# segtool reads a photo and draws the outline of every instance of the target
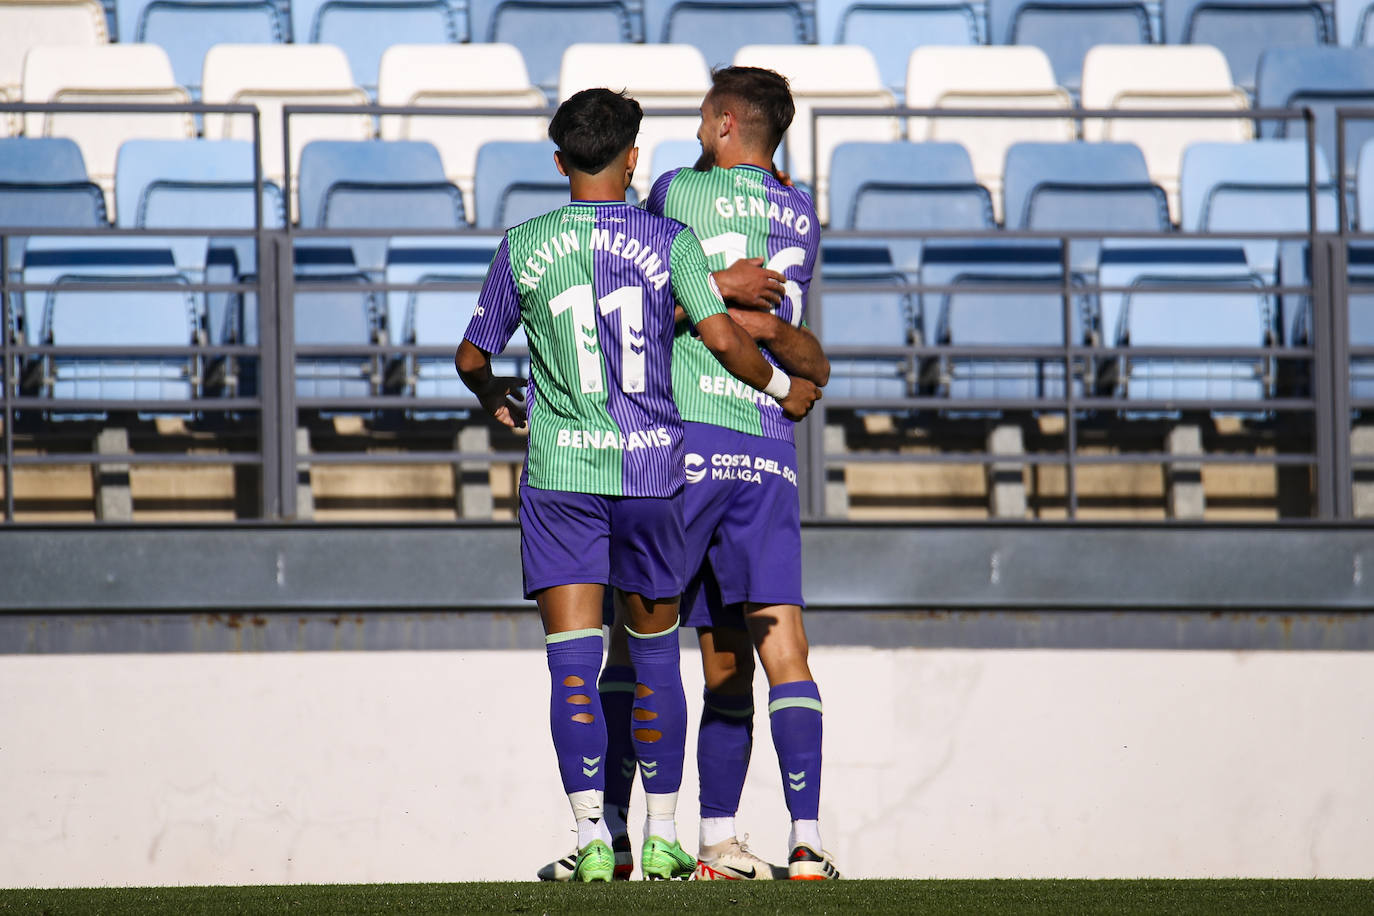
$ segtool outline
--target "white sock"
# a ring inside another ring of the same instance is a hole
[[[581,849],[593,840],[600,839],[610,845],[611,837],[604,821],[603,812],[604,792],[599,790],[583,790],[567,794],[577,824],[578,834],[578,848]]]
[[[578,842],[578,849],[581,850],[594,840],[600,840],[610,846],[612,842],[612,837],[603,818],[586,818],[577,820]]]
[[[823,851],[818,820],[800,819],[792,821],[789,837],[789,850],[799,845],[804,844],[810,847],[819,854]]]
[[[727,840],[737,835],[734,817],[701,817],[699,837],[701,846],[710,846]]]
[[[628,836],[628,827],[627,823],[628,807],[609,806],[604,811],[604,820],[610,833],[613,837]]]
[[[645,793],[647,815],[645,829],[645,837],[656,836],[671,844],[677,840],[675,821],[675,814],[678,792],[670,793]]]

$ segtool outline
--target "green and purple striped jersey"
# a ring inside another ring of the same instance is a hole
[[[806,192],[782,184],[768,171],[748,164],[727,169],[715,168],[701,173],[688,167],[666,173],[656,181],[644,206],[651,212],[684,222],[698,234],[712,270],[724,269],[740,258],[763,258],[766,266],[786,277],[785,297],[773,312],[798,327],[804,323],[806,300],[819,249],[819,224],[813,205]],[[775,399],[733,378],[689,329],[681,328],[675,338],[672,370],[674,395],[684,420],[712,424],[755,435],[794,441],[794,423],[786,419]],[[765,348],[764,357],[777,364]]]
[[[529,341],[532,374],[527,391],[529,431],[526,482],[536,488],[617,496],[668,497],[685,484],[681,418],[673,400],[670,366],[673,350],[675,304],[680,303],[694,323],[725,310],[699,242],[686,226],[626,204],[576,202],[509,229],[499,246],[464,337],[487,353],[499,353],[522,323]]]

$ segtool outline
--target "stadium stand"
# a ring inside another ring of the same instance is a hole
[[[67,44],[88,47],[104,44],[108,39],[104,10],[96,0],[4,0],[0,5],[0,101],[20,101],[25,57],[29,49],[36,46]],[[10,115],[0,116],[0,136],[20,131],[19,117]]]
[[[225,45],[215,45],[207,54],[204,67],[203,101],[213,104],[253,104],[259,108],[263,172],[267,179],[283,187],[294,204],[293,189],[284,187],[286,161],[283,154],[282,107],[289,104],[365,105],[369,101],[365,91],[354,85],[346,57],[339,48],[327,45]],[[295,174],[301,151],[310,141],[322,139],[364,140],[373,138],[373,120],[366,114],[327,114],[296,116],[290,126],[290,154]],[[206,139],[252,139],[252,122],[247,115],[207,114],[203,120]]]
[[[1356,47],[1366,46],[1374,42],[1374,27],[1371,27],[1371,3],[1367,0],[1336,0],[1335,8],[1337,32],[1340,45]]]
[[[1150,13],[1146,3],[1141,0],[1054,0],[1048,3],[1037,0],[989,0],[987,6],[991,41],[995,44],[1036,46],[1047,53],[1058,83],[1076,96],[1081,86],[1081,70],[1083,59],[1088,50],[1097,45],[1150,44],[1153,38]]]
[[[1278,48],[1265,52],[1260,60],[1256,102],[1261,107],[1284,108],[1310,107],[1315,114],[1317,143],[1330,163],[1338,161],[1334,110],[1339,107],[1366,107],[1374,102],[1374,48]],[[1352,122],[1346,134],[1348,156],[1344,168],[1347,182],[1354,174],[1356,152],[1374,133],[1374,121]],[[1301,136],[1303,122],[1283,122],[1267,119],[1260,123],[1260,135],[1267,137]]]
[[[1360,232],[1374,232],[1374,141],[1366,141],[1360,149],[1357,160],[1355,226]]]
[[[543,92],[530,83],[523,58],[516,46],[500,43],[463,45],[396,45],[382,55],[378,94],[379,104],[390,106],[442,106],[462,108],[543,108],[546,102]],[[387,140],[424,140],[434,144],[443,160],[446,176],[463,191],[465,213],[471,217],[476,211],[472,195],[478,150],[482,144],[493,140],[536,141],[547,137],[547,116],[474,116],[432,117],[416,115],[381,117],[380,136]]]
[[[1246,94],[1233,83],[1225,57],[1215,47],[1195,46],[1099,46],[1088,51],[1083,66],[1082,105],[1089,109],[1150,109],[1243,110],[1249,107]],[[1253,136],[1252,122],[1240,119],[1107,119],[1085,119],[1082,139],[1089,141],[1119,141],[1135,143],[1142,151],[1152,179],[1166,191],[1172,221],[1178,222],[1178,183],[1183,149],[1189,144],[1204,141],[1246,141]]]
[[[692,44],[700,49],[707,63],[712,67],[729,65],[745,46],[763,44],[794,45],[813,43],[815,39],[814,7],[806,0],[644,0],[645,39],[651,42]]]
[[[657,45],[613,45],[579,44],[570,46],[564,55],[559,80],[558,98],[563,101],[581,89],[605,86],[623,88],[639,101],[644,109],[684,109],[696,112],[710,84],[709,71],[700,51],[691,45],[679,44]],[[645,116],[637,140],[641,164],[650,165],[656,145],[665,140],[690,140],[695,137],[700,118],[695,113],[687,116]],[[636,173],[634,186],[640,198],[647,196],[652,176],[651,169],[640,167]]]
[[[290,5],[294,32],[298,43],[310,42],[336,45],[347,55],[354,79],[375,98],[378,90],[380,62],[382,55],[393,45],[449,42],[454,43],[467,40],[467,21],[464,8],[456,8],[447,0],[297,0]]]
[[[0,138],[0,226],[42,228],[100,228],[108,225],[103,192],[100,187],[88,180],[80,150],[73,140],[65,138]],[[9,238],[9,269],[21,267],[26,239],[22,236]]]
[[[841,289],[827,293],[821,300],[822,315],[819,323],[823,345],[828,349],[835,347],[898,347],[916,342],[912,296],[901,288],[908,279],[900,272],[847,272],[830,266],[825,275],[826,280],[837,285],[858,286],[856,290]],[[826,387],[826,396],[832,398],[904,398],[914,393],[914,367],[910,358],[899,356],[832,356],[830,380]]]
[[[1310,47],[1335,42],[1335,13],[1330,3],[1305,0],[1244,0],[1240,2],[1217,3],[1210,0],[1162,0],[1166,42],[1173,44],[1199,44],[1216,46],[1224,54],[1235,82],[1254,95],[1258,58],[1267,48],[1290,47]]]
[[[167,51],[177,83],[187,88],[196,99],[200,97],[204,57],[214,44],[281,43],[289,33],[277,5],[268,0],[127,0],[118,5],[119,33],[123,43],[154,43]]]
[[[912,52],[908,63],[906,103],[911,108],[984,108],[1067,109],[1072,106],[1068,93],[1056,84],[1049,58],[1039,48],[1025,47],[921,47]],[[1000,219],[1002,172],[1007,148],[1019,141],[1069,141],[1075,139],[1076,129],[1071,118],[1008,118],[1002,119],[910,118],[907,131],[911,140],[950,140],[962,143],[971,155],[978,182],[990,189]]]
[[[469,7],[472,40],[476,42],[504,42],[516,46],[523,56],[526,70],[532,82],[542,90],[550,102],[556,97],[561,59],[569,45],[581,43],[615,43],[641,41],[642,31],[639,7],[635,0],[591,0],[569,3],[558,0],[470,0]]]
[[[38,102],[173,104],[188,104],[190,99],[187,91],[175,84],[168,55],[155,45],[71,46],[44,46],[31,49],[25,60],[23,92],[25,101]],[[118,148],[126,139],[141,138],[180,139],[196,135],[192,116],[184,113],[76,113],[31,113],[25,116],[25,132],[30,137],[69,136],[80,146],[89,178],[101,186],[106,195],[107,210],[114,211],[113,189]]]
[[[370,279],[363,273],[297,275],[294,305],[294,331],[297,344],[309,346],[361,346],[385,342],[385,330],[381,326],[381,310],[377,294],[366,287]],[[297,356],[295,364],[295,385],[298,398],[347,398],[364,397],[379,392],[382,377],[381,358],[377,356],[333,356],[327,355]],[[343,414],[368,413],[355,409],[344,409]],[[337,416],[340,412],[326,408],[322,414]]]
[[[912,49],[924,45],[954,46],[979,44],[982,40],[982,15],[975,5],[954,0],[817,0],[816,9],[819,42],[823,44],[849,44],[867,47],[875,56],[884,83],[899,101],[904,101],[907,63]]]
[[[656,143],[650,162],[650,183],[666,172],[673,169],[691,167],[697,162],[701,154],[701,146],[697,139],[688,140],[663,140]]]
[[[505,229],[567,203],[569,199],[567,180],[557,170],[553,157],[556,148],[552,141],[495,141],[484,144],[478,152],[475,195],[476,207],[476,226],[481,229]]]
[[[811,46],[745,45],[737,53],[734,64],[770,68],[788,77],[797,112],[784,140],[784,166],[794,181],[811,185],[820,220],[827,221],[829,167],[834,147],[844,141],[867,140],[896,140],[900,135],[900,120],[894,117],[835,117],[820,120],[815,129],[814,162],[819,174],[813,174],[813,147],[811,129],[811,111],[816,108],[893,108],[896,98],[884,86],[872,54],[865,48],[854,46]]]

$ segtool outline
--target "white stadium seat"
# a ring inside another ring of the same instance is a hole
[[[202,100],[208,104],[253,104],[259,108],[264,179],[281,184],[284,176],[282,108],[287,105],[369,105],[367,93],[355,84],[344,52],[332,45],[309,44],[295,45],[247,44],[213,46],[206,55],[202,83]],[[302,148],[311,141],[326,139],[355,140],[371,139],[373,132],[371,115],[360,114],[294,115],[290,127],[293,187]],[[252,123],[247,115],[205,115],[204,134],[207,139],[252,139]],[[287,190],[293,215],[296,211],[294,188]]]
[[[1069,109],[1073,106],[1068,92],[1056,85],[1050,60],[1041,49],[1031,46],[930,46],[916,48],[908,59],[906,105],[912,108],[965,108]],[[970,153],[978,182],[989,188],[1000,220],[1002,172],[1007,149],[1023,141],[1062,142],[1075,140],[1076,132],[1071,118],[911,118],[908,126],[910,139],[961,142]]]
[[[1243,110],[1249,107],[1245,92],[1234,85],[1226,59],[1218,49],[1205,45],[1102,45],[1089,50],[1083,64],[1082,105],[1089,109],[1170,109]],[[1179,179],[1183,153],[1187,145],[1198,142],[1242,142],[1253,138],[1253,128],[1249,119],[1117,119],[1087,119],[1084,124],[1084,140],[1130,142],[1141,147],[1152,179],[1166,190],[1173,222],[1179,222]]]
[[[0,0],[0,101],[20,101],[22,76],[26,52],[34,46],[65,44],[92,46],[108,42],[106,19],[102,5],[96,0]],[[0,115],[0,136],[8,135],[19,130],[19,117]]]
[[[794,180],[813,185],[813,195],[821,221],[827,221],[828,173],[834,148],[843,142],[862,140],[899,140],[902,128],[898,118],[854,116],[823,118],[817,123],[815,156],[819,174],[813,174],[813,152],[811,132],[811,111],[816,108],[894,108],[896,97],[884,86],[874,55],[864,47],[849,45],[806,46],[802,45],[746,45],[740,49],[733,62],[737,65],[761,67],[777,71],[789,79],[797,112],[785,139],[786,155],[784,165]]]
[[[60,102],[188,104],[191,100],[188,92],[175,84],[170,60],[164,50],[157,45],[115,44],[94,46],[64,45],[39,46],[30,50],[25,60],[22,93],[26,102]],[[187,139],[195,136],[194,120],[189,113],[72,113],[52,114],[30,113],[24,117],[27,136],[64,136],[75,140],[80,147],[90,180],[100,185],[105,193],[108,211],[114,216],[113,186],[119,146],[127,139]]]
[[[698,109],[710,83],[710,73],[704,57],[696,46],[683,44],[608,44],[587,43],[571,45],[564,53],[560,74],[558,96],[563,101],[579,90],[597,87],[627,90],[645,109],[662,108]],[[634,185],[640,197],[646,197],[651,183],[651,164],[654,150],[660,142],[671,140],[694,140],[700,121],[699,115],[644,117],[638,138],[639,160]]]
[[[520,50],[508,43],[468,44],[393,45],[383,53],[379,70],[378,103],[387,106],[431,106],[461,108],[543,109],[547,103],[543,92],[531,84]],[[380,127],[382,139],[427,140],[439,150],[447,178],[461,189],[469,220],[476,211],[473,196],[477,152],[484,143],[495,140],[534,141],[545,139],[549,119],[544,116],[473,116],[382,116]]]

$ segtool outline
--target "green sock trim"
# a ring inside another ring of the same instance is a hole
[[[658,633],[648,634],[642,634],[630,629],[627,625],[626,630],[628,636],[639,639],[651,639],[667,635],[676,631],[680,625],[680,619],[667,629]]]
[[[556,633],[546,635],[545,640],[546,645],[550,645],[592,636],[601,637],[603,631],[599,628],[586,628]]]
[[[806,697],[783,698],[770,702],[768,709],[770,715],[779,710],[787,708],[801,708],[812,709],[822,714],[822,705],[820,700]]]

